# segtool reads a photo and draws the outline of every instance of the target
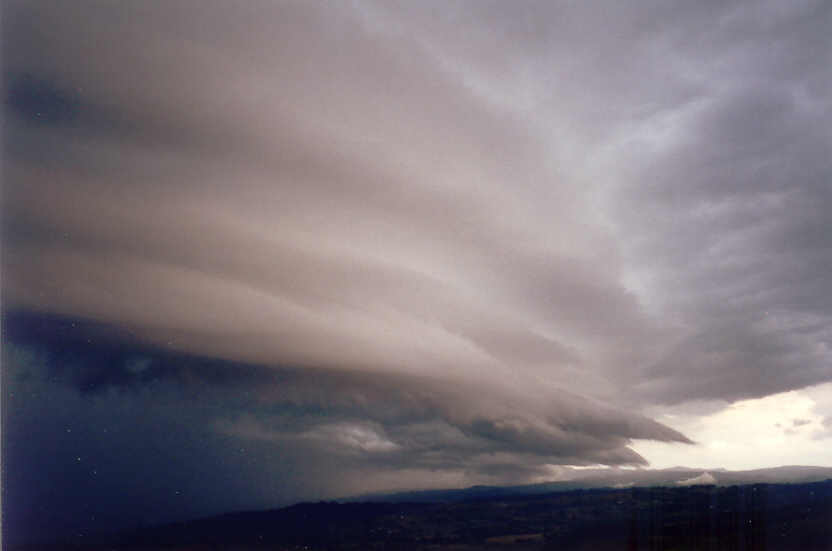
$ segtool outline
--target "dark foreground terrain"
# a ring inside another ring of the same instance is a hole
[[[185,550],[233,549],[330,550],[567,550],[720,550],[811,551],[832,550],[832,479],[822,482],[802,484],[760,484],[724,487],[710,486],[578,490],[542,495],[476,499],[450,503],[329,503],[301,504],[273,511],[240,513],[150,528],[123,534],[99,544],[25,547],[15,549],[51,549],[55,548],[135,550],[158,549]]]

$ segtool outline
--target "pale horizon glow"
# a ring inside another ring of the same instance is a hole
[[[648,459],[651,468],[666,468],[680,466],[706,470],[722,468],[733,470],[749,470],[791,465],[832,466],[832,428],[823,424],[827,414],[820,408],[832,405],[832,384],[828,383],[804,389],[771,395],[763,398],[737,401],[705,416],[686,414],[683,410],[673,414],[673,407],[656,417],[664,423],[684,433],[698,444],[684,447],[648,441],[636,441],[632,447]]]

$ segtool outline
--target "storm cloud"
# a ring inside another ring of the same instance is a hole
[[[52,452],[61,464],[93,449],[123,473],[140,460],[142,443],[160,452],[147,468],[165,490],[185,484],[201,498],[159,510],[162,518],[386,489],[543,480],[559,465],[644,465],[648,461],[629,447],[634,438],[691,444],[686,436],[645,416],[644,411],[695,400],[736,401],[831,381],[832,145],[830,7],[823,2],[647,3],[638,6],[558,3],[180,2],[7,3],[3,16],[4,141],[3,216],[4,404],[15,396],[6,419],[7,459],[26,472],[10,494],[46,504],[28,458]],[[92,507],[111,511],[119,477],[115,473]],[[94,431],[115,411],[124,424],[119,437]],[[86,477],[57,482],[67,496],[84,495]],[[159,497],[150,493],[121,508],[123,520]],[[87,427],[70,447],[64,424],[68,417]],[[72,512],[61,512],[55,526],[78,526]],[[201,460],[200,476],[182,474]]]

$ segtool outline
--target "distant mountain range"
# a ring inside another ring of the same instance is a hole
[[[81,549],[130,551],[163,546],[173,551],[231,546],[243,550],[333,550],[400,549],[410,551],[434,550],[437,545],[453,545],[458,551],[473,551],[485,548],[503,550],[590,549],[597,550],[658,548],[656,542],[673,543],[679,549],[720,549],[723,542],[765,541],[769,551],[796,550],[832,550],[832,535],[828,521],[832,512],[832,467],[788,466],[746,471],[676,467],[667,469],[561,468],[558,481],[514,486],[474,486],[462,489],[427,490],[367,495],[327,502],[303,503],[275,510],[240,512],[107,534],[92,535],[84,541],[59,542],[49,545],[7,547],[14,551]]]
[[[832,480],[805,482],[819,478],[832,478],[831,468],[786,467],[740,472],[678,468],[659,470],[575,470],[575,480],[511,487],[478,486],[461,490],[440,490],[391,494],[353,502],[304,503],[274,510],[235,513],[143,528],[101,538],[44,546],[7,548],[11,551],[134,551],[163,548],[169,551],[232,549],[243,551],[365,551],[369,550],[430,551],[446,547],[459,551],[539,551],[570,550],[614,551],[666,549],[705,550],[829,551],[832,547]]]
[[[832,479],[832,467],[791,466],[741,471],[731,471],[719,468],[713,469],[699,469],[679,466],[665,469],[575,468],[563,467],[558,481],[512,486],[476,486],[460,489],[440,489],[368,494],[337,500],[343,502],[381,502],[404,503],[454,502],[475,499],[487,499],[525,495],[535,495],[579,489],[706,485],[728,486],[761,483],[806,483]]]

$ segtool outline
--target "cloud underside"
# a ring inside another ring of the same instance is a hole
[[[117,356],[100,380],[142,382],[157,350],[234,365],[257,365],[277,374],[244,387],[252,399],[194,421],[227,438],[304,451],[310,457],[336,456],[352,469],[470,472],[498,480],[544,476],[549,464],[645,464],[628,446],[632,438],[686,443],[684,435],[636,413],[642,405],[760,396],[829,381],[832,339],[830,138],[829,7],[811,3],[636,9],[631,6],[463,5],[431,10],[424,6],[365,3],[140,3],[64,7],[13,2],[5,11],[3,41],[6,100],[3,233],[5,309],[102,324],[148,348],[149,363]],[[226,404],[225,378],[210,395]]]
[[[80,390],[84,400],[100,409],[117,400],[168,407],[197,410],[193,423],[218,436],[231,438],[235,446],[262,445],[276,449],[304,450],[309,456],[326,457],[351,470],[372,468],[382,473],[399,470],[457,473],[464,482],[524,480],[549,474],[551,465],[572,464],[645,465],[645,459],[627,447],[632,438],[691,443],[685,436],[647,418],[556,389],[533,392],[494,388],[472,382],[463,386],[450,385],[447,380],[416,379],[410,376],[335,372],[240,365],[174,354],[154,353],[153,349],[121,343],[92,351],[75,343],[61,342],[47,347],[15,344],[5,353],[9,380],[19,393],[59,396],[59,388]]]

